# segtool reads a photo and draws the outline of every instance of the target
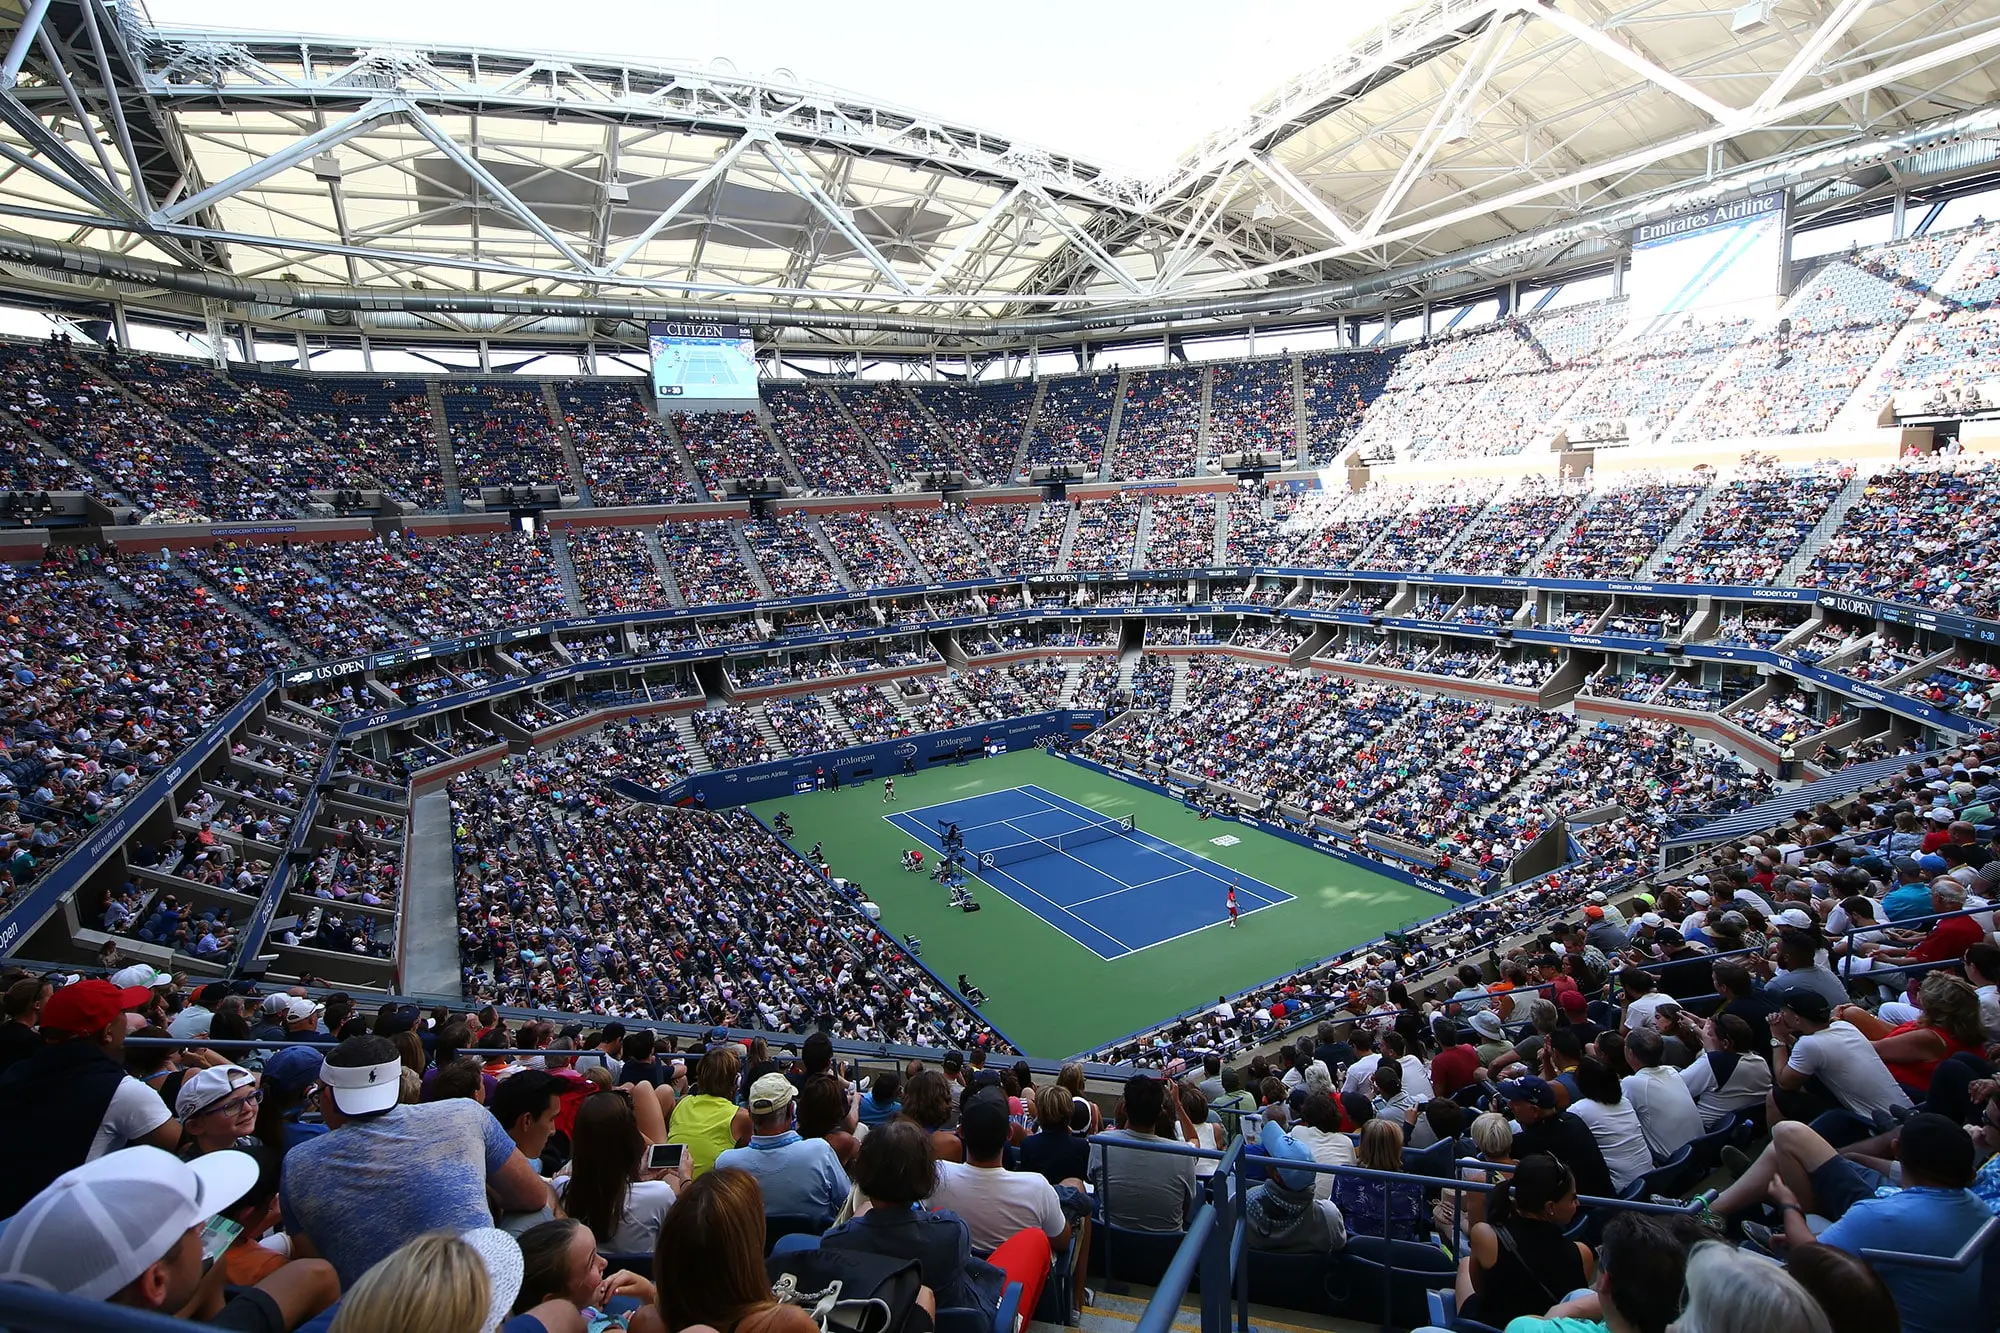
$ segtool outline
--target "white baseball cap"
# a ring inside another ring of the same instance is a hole
[[[1712,901],[1711,895],[1704,890],[1696,889],[1686,895],[1689,902],[1695,905],[1703,907],[1709,906]]]
[[[112,984],[122,989],[137,987],[162,988],[172,986],[172,975],[146,964],[133,964],[113,973],[109,978]]]
[[[287,997],[286,1016],[291,1022],[311,1017],[321,1012],[321,1006],[307,997]]]
[[[1816,924],[1815,920],[1806,912],[1798,908],[1790,908],[1779,913],[1775,919],[1775,925],[1797,929],[1808,930],[1813,928]]]
[[[255,1083],[258,1077],[247,1069],[231,1065],[204,1068],[185,1078],[175,1098],[175,1115],[183,1120],[206,1111],[241,1088]]]
[[[1658,913],[1648,912],[1641,915],[1639,921],[1642,926],[1657,928],[1665,924],[1664,920]]]
[[[320,1070],[320,1080],[332,1089],[336,1105],[341,1112],[351,1115],[363,1115],[388,1109],[396,1104],[400,1095],[402,1060],[398,1058],[372,1065],[358,1066],[340,1066],[323,1059]]]
[[[60,1176],[15,1214],[0,1237],[0,1282],[13,1282],[97,1302],[109,1299],[170,1252],[184,1233],[241,1199],[257,1182],[260,1166],[253,1156],[233,1149],[204,1154],[187,1163],[156,1147],[136,1146],[107,1154]]]
[[[283,992],[274,992],[265,996],[259,1006],[261,1012],[267,1015],[275,1016],[287,1011],[292,997]]]

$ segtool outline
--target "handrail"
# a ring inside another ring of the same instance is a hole
[[[1217,1212],[1213,1203],[1204,1202],[1195,1214],[1185,1233],[1185,1237],[1157,1284],[1155,1292],[1138,1320],[1135,1333],[1169,1333],[1179,1314],[1179,1307],[1208,1246],[1208,1238],[1217,1225]]]
[[[1834,969],[1843,980],[1851,984],[1857,975],[1864,981],[1878,975],[1895,975],[1959,967],[1963,960],[1943,959],[1928,962],[1902,964],[1878,968],[1872,965],[1864,972],[1856,975],[1852,968],[1854,957],[1853,944],[1855,937],[1890,929],[1907,929],[1928,923],[1933,925],[1948,920],[1991,915],[2000,909],[1991,905],[1983,907],[1955,909],[1951,911],[1897,919],[1861,926],[1850,925],[1839,937],[1847,947]]]
[[[497,1006],[502,1017],[511,1020],[544,1020],[572,1018],[587,1029],[616,1021],[624,1024],[628,1033],[647,1031],[672,1038],[703,1039],[710,1027],[603,1015],[576,1016]],[[940,1063],[947,1052],[937,1048],[831,1038],[835,1055],[857,1065],[901,1065],[913,1059]],[[127,1047],[208,1047],[220,1050],[271,1050],[290,1045],[331,1046],[327,1037],[276,1039],[144,1038],[128,1037]],[[760,1038],[775,1052],[801,1048],[806,1035],[739,1028],[724,1028],[728,1040],[741,1043]],[[995,1070],[1025,1061],[1033,1073],[1053,1077],[1069,1062],[1010,1054],[993,1058],[988,1067]],[[454,1012],[463,1013],[475,1007],[460,997],[386,997],[370,991],[363,997],[372,1004],[403,999],[427,1011],[433,1004],[444,1003]],[[1121,1083],[1138,1071],[1132,1067],[1085,1063],[1085,1074],[1092,1080]],[[463,1054],[504,1053],[560,1058],[590,1055],[590,1050],[567,1052],[548,1049],[481,1052],[478,1048],[465,1047]],[[304,990],[318,996],[337,992],[335,987],[286,987],[259,994]],[[71,968],[37,962],[31,970],[34,974],[71,973]],[[76,975],[103,975],[100,969],[77,968]],[[20,959],[0,959],[0,963],[22,964]]]
[[[1168,1333],[1197,1270],[1202,1276],[1202,1333],[1229,1333],[1233,1297],[1236,1333],[1249,1333],[1248,1236],[1243,1205],[1248,1193],[1249,1139],[1237,1133],[1224,1153],[1165,1139],[1137,1140],[1098,1135],[1087,1136],[1086,1141],[1103,1147],[1219,1161],[1220,1165],[1204,1186],[1208,1195],[1192,1217],[1138,1324],[1137,1333]],[[1465,1193],[1494,1193],[1500,1186],[1484,1180],[1463,1178],[1463,1168],[1505,1172],[1513,1167],[1474,1159],[1454,1159],[1454,1176],[1447,1178],[1259,1155],[1263,1169],[1382,1181],[1456,1193],[1460,1216]],[[1688,1215],[1702,1206],[1699,1200],[1676,1204],[1581,1195],[1578,1204],[1610,1211],[1663,1215]],[[1385,1322],[1392,1312],[1393,1265],[1382,1265],[1382,1309]],[[1996,1218],[1973,1239],[1982,1247],[2000,1223]],[[1099,1190],[1107,1221],[1111,1217],[1108,1190]],[[1970,1242],[1955,1267],[1969,1263]],[[1955,1266],[1923,1257],[1931,1267]],[[1349,1236],[1369,1235],[1349,1225]]]
[[[1245,988],[1228,997],[1233,1002],[1279,982],[1327,967],[1336,967],[1371,950],[1383,937],[1349,947],[1308,964],[1286,970]],[[1464,912],[1525,896],[1528,890],[1541,884],[1545,877],[1539,875],[1467,903],[1457,904],[1416,924],[1429,925]],[[1338,1007],[1313,1007],[1300,1017],[1257,1037],[1257,1045],[1277,1041],[1322,1022],[1354,1022],[1362,1016],[1341,1020]],[[1111,1041],[1098,1044],[1093,1050],[1105,1053],[1169,1028],[1215,1007],[1204,1003]],[[1580,908],[1554,908],[1514,927],[1511,936],[1526,935]],[[1653,872],[1637,872],[1601,886],[1596,890],[1610,896],[1624,892],[1646,881]],[[1405,983],[1413,986],[1448,972],[1453,963],[1441,960],[1433,969],[1412,975]],[[1514,994],[1551,989],[1553,983],[1514,988]]]

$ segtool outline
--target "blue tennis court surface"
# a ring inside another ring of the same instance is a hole
[[[1235,884],[1241,916],[1291,900],[1293,895],[1138,830],[1008,864],[978,869],[980,853],[1032,839],[1055,839],[1103,823],[1105,815],[1031,784],[883,816],[933,854],[942,854],[944,824],[957,824],[976,877],[1108,961],[1209,927],[1227,928],[1226,894]]]

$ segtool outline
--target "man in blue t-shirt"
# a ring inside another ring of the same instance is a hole
[[[1964,1129],[1943,1116],[1920,1112],[1902,1125],[1898,1148],[1903,1188],[1891,1188],[1875,1173],[1835,1153],[1811,1168],[1809,1176],[1817,1212],[1838,1219],[1815,1238],[1806,1220],[1806,1210],[1780,1173],[1771,1180],[1767,1196],[1783,1213],[1786,1245],[1794,1251],[1817,1242],[1860,1256],[1871,1250],[1947,1258],[1954,1255],[1993,1215],[1968,1187],[1974,1178],[1974,1146]],[[1961,1270],[1918,1268],[1885,1260],[1870,1260],[1894,1296],[1906,1333],[1952,1333],[1966,1327],[1967,1316],[1979,1308],[1983,1265],[1976,1262]]]
[[[1930,887],[1932,879],[1946,873],[1948,866],[1942,857],[1928,854],[1919,858],[1899,858],[1896,864],[1896,885],[1882,900],[1883,910],[1892,921],[1931,914]]]
[[[320,1104],[329,1132],[293,1148],[285,1156],[281,1200],[286,1229],[294,1235],[294,1251],[329,1259],[346,1289],[378,1261],[416,1237],[436,1229],[458,1233],[493,1225],[488,1195],[510,1214],[554,1207],[551,1192],[499,1123],[476,1100],[454,1099],[423,1105],[398,1105],[401,1063],[396,1047],[384,1037],[369,1035],[350,1038],[329,1051],[320,1072]]]
[[[877,1074],[871,1079],[868,1092],[859,1100],[859,1120],[872,1128],[886,1122],[900,1112],[901,1071],[890,1069]]]

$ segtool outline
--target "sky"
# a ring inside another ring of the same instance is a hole
[[[773,75],[841,89],[1070,153],[1095,164],[1144,176],[1160,172],[1209,131],[1230,124],[1286,79],[1323,63],[1409,0],[1235,0],[1230,6],[1174,0],[1135,4],[1082,0],[1017,0],[1006,7],[851,0],[839,6],[790,0],[694,5],[672,0],[575,0],[563,6],[507,0],[350,0],[336,6],[273,0],[146,0],[155,23],[267,30],[543,51],[621,54],[629,58],[701,65],[720,58],[744,75]]]

